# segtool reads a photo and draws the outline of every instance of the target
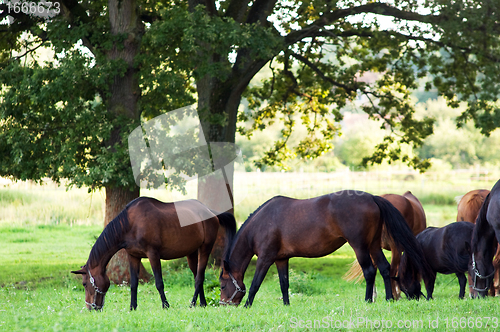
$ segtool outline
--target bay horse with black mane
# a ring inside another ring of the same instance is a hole
[[[429,227],[417,235],[416,237],[421,246],[427,261],[430,266],[435,273],[447,274],[456,274],[460,285],[459,296],[460,299],[464,298],[467,281],[465,274],[468,270],[471,259],[471,240],[474,227],[472,223],[462,221],[452,223],[440,228],[436,227]],[[427,295],[427,299],[432,299],[436,277],[435,274],[424,279]],[[400,279],[410,275],[405,270],[407,266],[407,256],[403,255],[400,266]],[[408,290],[406,294],[410,298],[415,296],[414,292],[420,288],[414,284],[412,287],[406,287]],[[417,275],[413,282],[420,284],[421,280],[421,276]]]
[[[492,189],[485,199],[475,223],[476,225],[473,232],[471,241],[472,251],[471,263],[469,266],[469,272],[472,278],[472,289],[476,291],[480,297],[485,296],[492,283],[493,276],[495,272],[493,262],[493,258],[497,248],[497,244],[500,239],[500,179]]]
[[[289,305],[289,279],[288,262],[291,257],[320,257],[330,254],[348,242],[354,250],[363,271],[366,282],[366,291],[365,300],[371,303],[376,272],[372,259],[376,264],[384,280],[387,300],[393,299],[390,278],[390,266],[381,249],[381,233],[384,224],[400,250],[408,254],[415,269],[425,274],[430,271],[422,256],[421,249],[401,213],[387,199],[359,191],[342,191],[314,198],[301,200],[280,196],[272,198],[252,213],[236,234],[232,244],[227,247],[222,271],[220,276],[221,288],[221,304],[240,304],[246,291],[243,281],[245,272],[253,256],[258,255],[256,269],[245,306],[251,306],[255,296],[270,266],[274,263],[277,267],[284,305]]]
[[[101,310],[104,304],[104,299],[110,284],[109,279],[106,274],[106,267],[109,261],[118,250],[125,249],[128,254],[130,266],[131,310],[135,310],[137,306],[138,275],[140,266],[141,258],[149,258],[154,275],[156,287],[160,295],[163,308],[168,308],[169,304],[165,296],[161,267],[161,259],[168,260],[187,256],[188,264],[195,278],[195,292],[190,304],[195,305],[199,294],[201,306],[207,306],[203,288],[204,276],[210,253],[217,237],[219,225],[225,228],[227,241],[230,241],[236,232],[236,223],[233,215],[229,213],[217,213],[211,210],[197,200],[190,200],[171,203],[165,203],[149,197],[139,197],[128,204],[124,210],[106,226],[92,248],[87,262],[80,270],[71,272],[83,276],[83,285],[85,289],[85,302],[89,310]],[[181,217],[186,226],[182,227],[180,221]]]

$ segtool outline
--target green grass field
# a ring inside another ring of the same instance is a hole
[[[5,227],[0,228],[2,267],[0,279],[0,328],[5,331],[40,330],[120,331],[239,330],[251,331],[260,330],[303,330],[309,327],[330,328],[344,324],[345,330],[371,330],[380,324],[397,329],[398,322],[405,329],[404,324],[412,330],[425,330],[438,319],[439,331],[447,324],[451,327],[453,322],[460,325],[460,319],[465,318],[467,324],[486,322],[488,316],[491,322],[477,330],[494,329],[499,306],[497,298],[481,300],[458,300],[458,283],[455,277],[442,275],[438,277],[433,301],[409,301],[405,299],[395,302],[386,302],[380,276],[377,278],[378,300],[373,304],[364,303],[364,283],[357,284],[345,282],[342,277],[355,257],[348,245],[327,257],[314,259],[294,258],[290,262],[291,306],[283,307],[275,267],[271,269],[251,309],[211,306],[204,308],[190,308],[189,303],[193,290],[192,276],[184,264],[164,262],[163,267],[167,297],[172,307],[167,310],[161,309],[159,296],[153,283],[139,285],[138,311],[129,312],[130,295],[128,287],[111,285],[103,312],[88,312],[84,307],[84,292],[78,277],[71,275],[69,271],[77,268],[85,262],[93,240],[100,232],[100,227],[80,225],[70,226],[62,225],[57,226]],[[217,283],[218,271],[208,270],[206,291],[209,298],[217,302],[217,288],[209,289]],[[254,270],[253,263],[246,274],[245,283],[250,285]]]
[[[66,190],[53,187],[14,187],[0,189],[0,331],[176,331],[189,330],[207,331],[306,330],[413,330],[417,331],[430,330],[498,330],[500,315],[499,298],[458,300],[458,282],[455,276],[438,275],[433,300],[387,302],[380,274],[377,278],[378,299],[370,305],[364,302],[365,285],[345,282],[342,277],[355,257],[352,249],[346,245],[334,253],[323,258],[311,259],[295,258],[290,261],[290,280],[291,306],[283,306],[275,267],[271,268],[251,308],[218,306],[218,270],[207,270],[205,289],[210,305],[206,308],[189,308],[189,302],[194,291],[192,277],[183,260],[162,263],[166,294],[172,308],[163,311],[154,283],[139,285],[138,308],[136,312],[129,312],[130,296],[129,287],[112,285],[106,297],[106,304],[102,312],[88,312],[84,307],[84,292],[80,278],[69,273],[84,264],[95,240],[102,230],[103,196],[99,191],[91,196],[83,189]],[[456,209],[453,199],[458,190],[435,191],[428,194],[421,194],[429,225],[441,226],[455,220]],[[250,195],[240,210],[250,212],[264,201]],[[255,260],[244,277],[248,288],[253,276]],[[246,218],[245,212],[240,212],[239,223]],[[144,260],[145,267],[149,269],[148,261]],[[481,187],[491,188],[491,183]]]

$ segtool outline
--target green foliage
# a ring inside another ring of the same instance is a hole
[[[93,190],[106,186],[110,187],[135,188],[136,184],[132,176],[127,146],[128,135],[139,123],[140,113],[144,110],[146,116],[156,115],[194,101],[186,72],[171,65],[173,51],[152,42],[148,30],[144,32],[144,43],[140,43],[142,36],[139,29],[135,36],[141,45],[134,63],[126,63],[125,49],[130,43],[129,36],[112,32],[107,1],[93,1],[73,4],[63,9],[69,12],[44,22],[30,21],[27,15],[18,19],[29,21],[30,34],[23,35],[20,40],[25,40],[29,56],[23,57],[13,57],[2,63],[3,68],[0,74],[1,95],[0,112],[0,176],[9,176],[17,179],[41,181],[47,176],[57,183],[68,178],[67,186],[85,186]],[[129,71],[135,71],[136,78],[129,83],[137,86],[132,93],[142,97],[140,109],[135,115],[128,111],[137,107],[129,96],[116,97],[121,91],[115,88],[116,82],[129,80]],[[44,63],[37,61],[35,50],[41,46],[50,49],[55,55]],[[164,7],[153,2],[148,2],[141,5],[142,12],[153,15]],[[17,44],[5,45],[7,51],[18,51]],[[10,25],[3,33],[10,36],[15,27]],[[136,22],[132,22],[129,28],[133,29]]]
[[[388,132],[361,162],[364,166],[399,160],[419,170],[428,169],[431,151],[416,155],[410,151],[421,147],[434,130],[434,119],[425,115],[418,117],[411,94],[425,84],[425,91],[433,89],[455,108],[463,101],[468,104],[456,121],[462,127],[471,119],[482,134],[489,135],[500,125],[499,86],[498,7],[496,1],[397,1],[391,4],[364,0],[347,3],[318,0],[279,2],[265,0],[244,5],[235,0],[221,3],[207,2],[203,5],[182,1],[130,1],[133,10],[127,12],[120,0],[63,2],[63,14],[47,20],[20,14],[12,25],[3,25],[0,46],[0,161],[0,175],[39,181],[46,176],[58,181],[68,177],[70,185],[90,187],[135,187],[127,157],[126,136],[139,122],[197,101],[207,140],[234,141],[236,131],[249,138],[257,131],[279,122],[281,134],[253,161],[255,167],[290,168],[289,161],[296,157],[306,161],[317,158],[332,150],[332,140],[339,136],[343,110],[347,105],[359,108]],[[49,48],[56,56],[46,63],[37,63],[33,57],[40,46]],[[267,63],[272,73],[258,85],[249,86],[250,82]],[[472,162],[473,150],[457,153],[451,163]],[[291,140],[292,133],[300,126],[306,130],[299,140]],[[242,96],[248,101],[248,111],[240,112],[238,107]],[[127,94],[122,96],[118,85],[129,82]],[[118,19],[110,10],[114,5],[122,17]]]
[[[297,272],[291,268],[289,271],[289,278],[290,288],[289,290],[291,294],[302,294],[306,295],[311,296],[324,293],[326,290],[322,289],[319,280],[322,279],[327,279],[314,272],[308,273],[303,271]]]
[[[497,131],[488,136],[482,135],[480,130],[474,127],[472,123],[463,124],[457,128],[456,119],[459,118],[461,113],[465,112],[467,107],[464,103],[458,108],[454,109],[446,105],[443,99],[431,100],[418,106],[418,113],[427,115],[436,119],[436,125],[433,134],[426,139],[424,144],[416,151],[421,158],[436,159],[435,163],[440,160],[451,165],[454,168],[463,168],[478,164],[498,164],[497,148],[500,143],[500,132]]]

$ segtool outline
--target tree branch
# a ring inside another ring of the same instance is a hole
[[[305,57],[299,54],[292,52],[291,55],[295,58],[301,62],[305,64],[315,72],[324,80],[330,83],[335,86],[339,87],[345,90],[348,94],[355,93],[359,88],[357,84],[356,84],[352,87],[349,86],[336,81],[331,78],[326,76],[319,68],[308,59]]]
[[[272,13],[272,10],[276,3],[276,0],[256,0],[252,6],[248,15],[247,19],[247,23],[253,23],[260,22],[262,26],[269,26],[269,22],[267,20],[268,16]]]
[[[17,56],[10,59],[10,61],[15,60],[22,58],[28,54],[29,54],[35,51],[39,48],[43,46],[48,39],[42,39],[41,43],[35,47],[27,50],[22,54]]]
[[[233,18],[235,22],[241,23],[245,18],[248,7],[250,0],[232,0],[227,8],[225,16]]]
[[[92,22],[92,18],[88,16],[86,9],[76,0],[62,0],[60,1],[62,8],[62,12],[66,18],[70,23],[75,24],[75,22],[81,22],[85,24],[89,24]],[[82,37],[82,41],[83,45],[89,49],[89,51],[95,55],[95,46],[90,42],[92,35],[90,35]]]
[[[436,24],[445,18],[445,17],[433,15],[423,15],[416,13],[404,11],[384,3],[375,2],[346,9],[338,9],[324,14],[314,22],[307,26],[299,30],[294,31],[285,36],[285,41],[287,45],[291,45],[303,39],[304,38],[313,36],[318,31],[326,26],[330,25],[336,21],[354,15],[365,13],[369,13],[392,17],[405,20]]]

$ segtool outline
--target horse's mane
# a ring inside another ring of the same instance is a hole
[[[258,214],[262,208],[268,204],[269,202],[278,197],[284,197],[282,196],[275,196],[264,203],[260,206],[253,212],[252,212],[246,220],[239,229],[236,234],[233,238],[231,242],[227,245],[224,255],[225,259],[225,261],[229,263],[229,257],[239,236],[245,228],[246,226],[252,218]]]
[[[475,252],[477,248],[477,244],[482,236],[486,234],[487,230],[492,227],[488,223],[486,216],[491,196],[490,192],[486,197],[482,205],[476,220],[474,229],[472,235],[471,246],[472,251]]]
[[[101,257],[112,249],[121,247],[123,239],[123,235],[130,230],[130,225],[129,223],[127,210],[130,205],[135,200],[128,204],[126,208],[120,212],[118,216],[116,217],[105,227],[103,231],[97,239],[91,250],[88,263],[89,267],[94,266],[98,264]]]

